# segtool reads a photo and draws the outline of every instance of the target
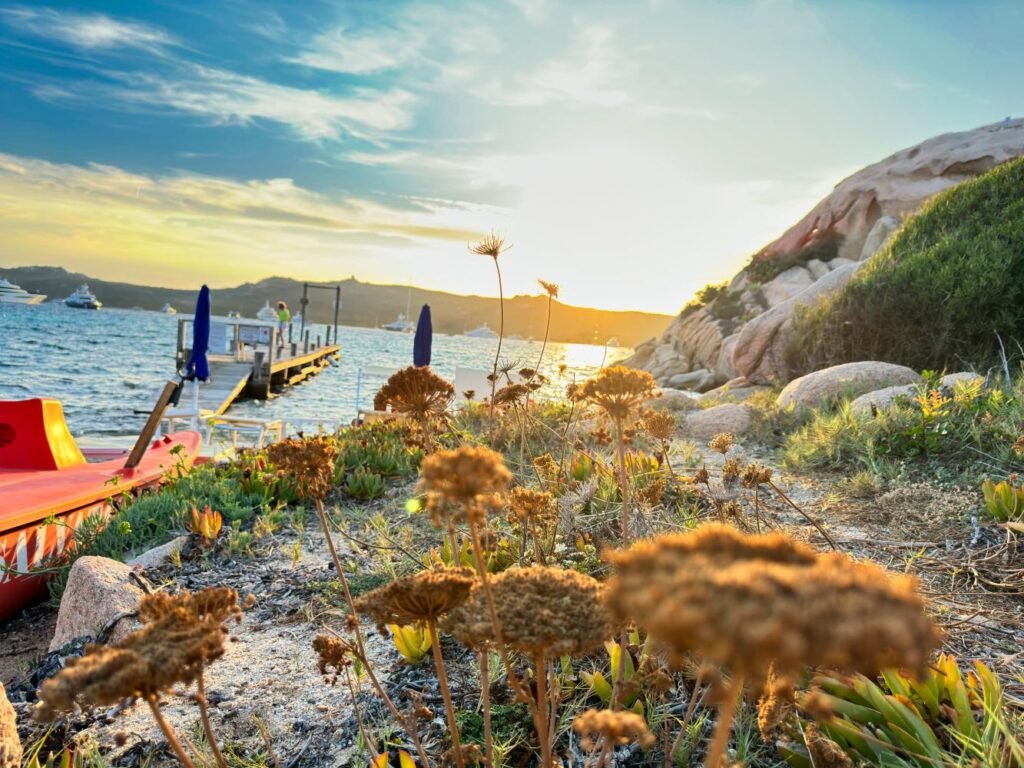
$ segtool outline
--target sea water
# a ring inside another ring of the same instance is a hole
[[[178,317],[157,312],[113,309],[94,311],[71,309],[58,303],[24,306],[0,303],[0,399],[51,397],[62,401],[70,429],[76,437],[133,435],[139,432],[150,409],[165,380],[176,380],[175,354]],[[347,423],[355,417],[358,371],[369,366],[396,368],[412,364],[413,335],[382,330],[341,326],[338,332],[342,358],[335,365],[268,401],[240,401],[230,408],[229,415],[249,418],[321,421],[325,423]],[[558,396],[575,376],[578,381],[631,353],[631,349],[549,342],[541,369],[553,379],[541,395]],[[491,370],[498,340],[434,334],[431,365],[437,373],[454,382],[455,367]],[[502,345],[501,359],[522,368],[535,366],[542,343],[506,339]],[[381,381],[363,384],[362,405],[367,408]],[[312,338],[326,335],[325,325],[309,326]],[[566,373],[556,375],[563,364]]]

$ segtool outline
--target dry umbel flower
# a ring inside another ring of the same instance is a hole
[[[551,522],[557,513],[554,497],[551,493],[518,486],[513,488],[509,497],[510,511],[508,517],[510,524],[521,527],[544,526]]]
[[[854,768],[854,763],[838,743],[830,739],[813,724],[807,724],[804,734],[805,743],[810,754],[813,765],[825,768]]]
[[[675,437],[676,431],[676,418],[671,412],[664,410],[659,410],[649,409],[644,414],[641,426],[652,438],[661,442],[671,441]]]
[[[376,410],[385,410],[389,405],[394,412],[409,416],[422,424],[445,413],[455,396],[454,386],[427,367],[419,368],[411,366],[394,373],[381,388],[373,400]]]
[[[538,283],[547,295],[549,297],[553,299],[558,297],[559,291],[559,287],[557,284],[538,279]]]
[[[645,719],[636,713],[620,710],[616,711],[608,710],[587,709],[573,720],[573,729],[580,737],[581,746],[589,752],[603,744],[603,754],[615,746],[636,742],[645,748],[654,743],[654,736],[649,732]],[[595,764],[599,767],[603,762],[600,758]]]
[[[378,626],[435,621],[465,601],[476,580],[470,569],[442,567],[420,572],[412,576],[393,581],[358,598],[355,602],[358,611],[370,617]]]
[[[218,624],[222,624],[231,619],[240,622],[242,618],[242,610],[238,603],[238,593],[234,589],[227,587],[210,587],[195,593],[185,590],[174,595],[163,592],[159,592],[145,596],[139,603],[139,620],[145,624],[157,621],[179,609],[183,609],[198,621],[209,619]]]
[[[752,489],[771,482],[773,473],[771,468],[761,465],[752,463],[747,465],[742,474],[742,484],[744,488]]]
[[[599,646],[612,634],[614,627],[602,600],[603,588],[595,579],[575,571],[537,566],[507,570],[491,578],[490,582],[504,641],[511,648],[530,655],[558,656],[583,654]],[[476,588],[464,604],[450,613],[444,623],[445,628],[470,647],[476,648],[495,642],[496,636],[481,587]]]
[[[582,394],[583,398],[600,408],[614,421],[621,422],[628,420],[646,400],[658,396],[659,392],[656,381],[649,373],[617,365],[603,369],[594,377],[586,381],[582,386]]]
[[[317,634],[311,644],[318,657],[318,669],[332,686],[336,683],[339,675],[348,667],[352,665],[353,661],[356,657],[356,649],[351,643],[338,636],[322,634]]]
[[[443,527],[449,524],[467,521],[478,525],[484,522],[488,513],[500,509],[503,504],[503,495],[507,489],[512,477],[499,454],[485,447],[463,447],[458,449],[441,451],[423,460],[416,492],[427,494],[426,506],[436,526]]]
[[[723,484],[729,484],[733,483],[739,478],[742,473],[742,465],[739,458],[733,457],[725,461],[721,469],[721,477]]]
[[[728,432],[723,432],[712,437],[708,444],[709,449],[720,454],[724,455],[732,448],[735,443],[735,438],[733,434]]]
[[[281,473],[292,477],[297,481],[299,494],[307,500],[322,501],[328,493],[333,483],[334,467],[338,453],[338,449],[334,442],[324,438],[310,438],[306,439],[288,439],[273,444],[266,449],[268,461]]]
[[[608,555],[617,572],[609,584],[610,602],[621,618],[632,618],[678,654],[692,653],[719,666],[737,670],[754,679],[766,679],[772,665],[779,675],[795,674],[808,665],[872,674],[884,666],[922,667],[937,639],[937,631],[924,613],[924,604],[911,577],[890,575],[875,565],[856,562],[838,553],[823,555],[781,534],[750,536],[725,525],[711,524],[693,533],[663,536]]]

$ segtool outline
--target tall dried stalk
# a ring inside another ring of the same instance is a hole
[[[498,259],[501,254],[512,246],[506,246],[504,238],[492,233],[476,244],[469,247],[470,251],[478,255],[489,256],[493,261],[496,270],[499,292],[499,326],[498,343],[492,370],[491,383],[491,395],[489,409],[489,422],[493,432],[494,412],[494,397],[498,376],[498,367],[503,339],[504,325],[504,305],[502,276]]]

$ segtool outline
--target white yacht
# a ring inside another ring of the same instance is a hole
[[[177,314],[177,310],[172,306],[168,303],[166,303],[161,310],[163,313],[173,315]]]
[[[65,299],[66,306],[73,308],[96,310],[102,308],[102,303],[97,298],[89,289],[88,285],[83,284],[73,293]]]
[[[40,303],[47,297],[42,294],[32,294],[3,278],[0,278],[0,303],[35,305]]]
[[[267,301],[264,307],[259,310],[256,315],[257,319],[266,322],[276,322],[278,317],[277,310],[271,307],[269,301]]]
[[[475,338],[492,339],[498,338],[492,329],[490,329],[487,323],[483,323],[480,327],[464,332],[464,336]]]
[[[397,319],[389,323],[384,324],[380,327],[385,330],[397,332],[415,332],[415,324],[407,320],[405,314],[399,313]]]

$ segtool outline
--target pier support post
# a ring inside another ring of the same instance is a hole
[[[309,332],[308,330],[304,332],[303,336],[304,350],[304,354],[308,354],[309,350],[310,340]]]

